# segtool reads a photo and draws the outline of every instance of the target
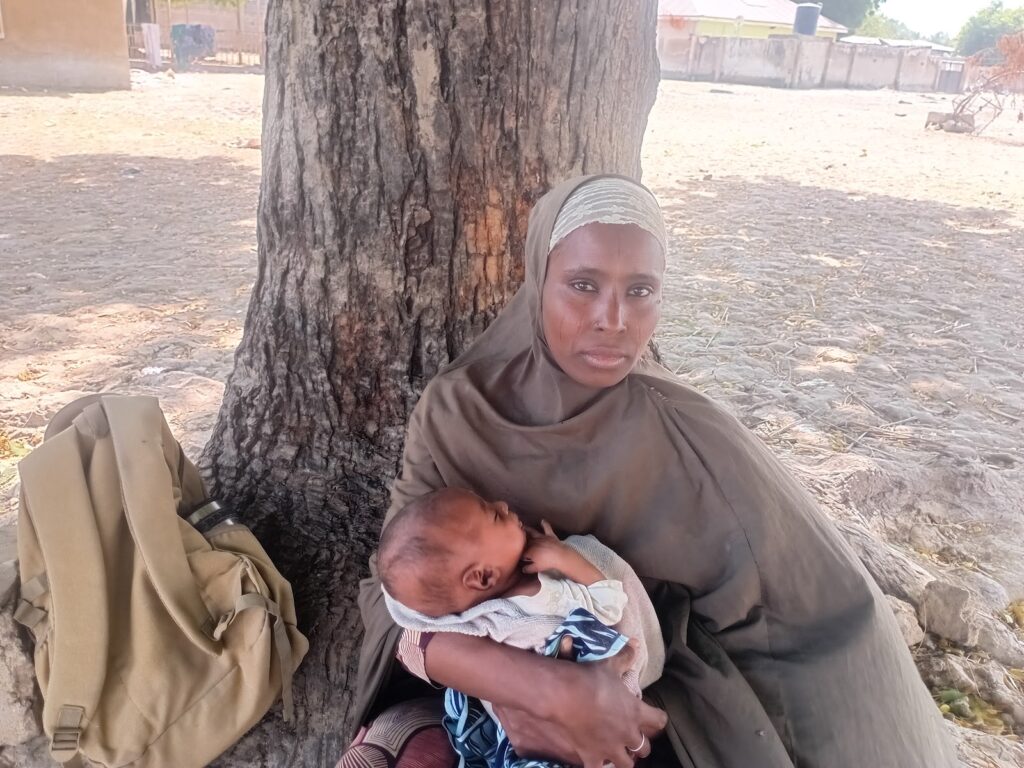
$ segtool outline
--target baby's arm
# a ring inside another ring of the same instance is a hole
[[[533,534],[523,555],[525,573],[537,573],[547,571],[557,571],[564,578],[586,586],[590,586],[605,579],[605,575],[597,568],[576,551],[559,540],[547,522],[542,520],[543,534]]]

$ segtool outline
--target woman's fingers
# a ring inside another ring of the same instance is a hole
[[[648,741],[662,732],[667,725],[668,721],[667,713],[663,710],[652,706],[642,701],[640,703],[640,727],[642,732],[648,737]]]
[[[581,755],[580,758],[581,759],[583,768],[604,768],[606,761],[605,759],[596,753],[589,753],[586,755]]]
[[[627,746],[627,751],[637,760],[642,759],[650,755],[651,751],[651,740],[645,733],[641,733],[636,742],[636,743]]]
[[[637,757],[626,748],[623,748],[614,754],[611,760],[617,768],[633,768],[636,758]]]
[[[505,729],[510,741],[518,754],[522,757],[533,757],[558,760],[556,761],[571,765],[582,765],[585,759],[576,751],[564,732],[551,722],[537,719],[533,715],[514,708],[494,705],[495,713]],[[600,761],[596,764],[600,767]]]
[[[650,754],[650,742],[664,727],[667,719],[664,712],[637,699],[622,682],[621,675],[632,665],[636,651],[632,644],[608,661],[584,664],[553,662],[551,673],[558,674],[561,703],[546,717],[540,719],[524,710],[496,707],[496,714],[503,725],[513,746],[521,756],[556,760],[585,768],[634,768],[635,761]]]
[[[550,524],[546,520],[542,520],[541,523],[544,535],[551,537],[557,538]]]
[[[616,655],[605,661],[599,662],[607,664],[618,673],[620,677],[626,674],[630,669],[635,661],[636,653],[636,640],[630,639],[626,646]]]
[[[596,752],[589,752],[585,755],[580,754],[583,761],[583,768],[603,768],[610,763],[617,768],[634,768],[634,759],[624,748],[620,748],[615,754],[606,756],[600,754]]]

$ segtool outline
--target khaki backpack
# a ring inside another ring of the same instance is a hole
[[[18,541],[22,589],[16,616],[35,636],[35,669],[44,700],[42,719],[54,759],[65,763],[80,753],[100,766],[181,767],[206,765],[261,719],[280,694],[287,719],[291,717],[291,676],[309,646],[297,629],[292,590],[248,528],[227,518],[203,534],[192,525],[218,505],[208,501],[199,474],[171,434],[155,398],[102,395],[79,399],[54,416],[43,442],[19,466],[22,481]]]

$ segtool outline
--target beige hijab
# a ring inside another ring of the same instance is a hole
[[[561,535],[589,533],[620,554],[645,579],[667,638],[665,675],[646,692],[670,714],[667,733],[681,765],[702,768],[882,767],[945,768],[958,765],[946,741],[942,719],[919,677],[889,607],[862,565],[810,498],[755,436],[716,404],[658,365],[645,361],[615,387],[593,391],[568,378],[553,361],[541,334],[541,293],[554,223],[566,199],[589,178],[577,178],[557,186],[537,203],[529,221],[526,282],[500,316],[470,349],[428,385],[411,418],[402,471],[393,488],[391,513],[419,495],[443,486],[467,486],[486,498],[507,500],[529,523],[547,518]],[[364,718],[389,676],[397,634],[373,577],[363,582],[360,600],[366,631],[360,667],[359,711]]]

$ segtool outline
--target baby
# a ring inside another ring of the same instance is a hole
[[[654,609],[638,578],[622,559],[591,536],[574,536],[560,542],[546,522],[542,522],[543,533],[528,529],[503,501],[488,502],[468,490],[449,488],[427,494],[402,509],[383,530],[378,552],[378,570],[389,610],[400,627],[425,632],[453,632],[481,636],[548,655],[566,656],[579,661],[598,661],[618,653],[628,640],[612,626],[637,639],[635,661],[625,681],[636,694],[660,676],[664,660],[664,648]],[[456,749],[469,766],[517,765],[499,722],[485,755],[479,750],[480,718],[488,715],[472,711],[473,703],[457,691],[447,692],[445,723]],[[495,761],[498,754],[513,758]],[[482,704],[493,720],[490,706]]]
[[[400,511],[383,532],[378,552],[378,569],[386,595],[399,604],[431,619],[462,613],[493,598],[527,598],[514,601],[529,612],[564,617],[577,608],[585,608],[609,625],[619,622],[626,599],[620,581],[606,579],[604,574],[582,555],[559,540],[546,522],[542,522],[543,534],[527,529],[505,502],[487,502],[468,490],[447,488],[419,498]]]

